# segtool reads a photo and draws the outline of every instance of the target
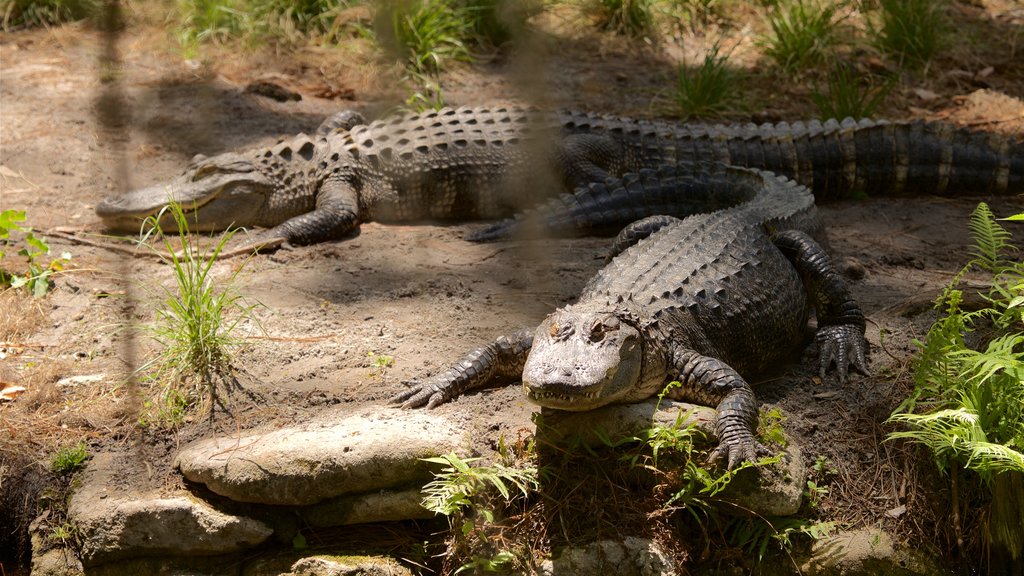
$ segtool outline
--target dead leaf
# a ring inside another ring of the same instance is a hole
[[[15,385],[6,385],[0,392],[0,401],[12,401],[19,395],[28,389],[24,387]]]
[[[819,399],[829,399],[837,396],[841,393],[837,391],[831,391],[827,392],[815,393],[814,392],[813,397]]]
[[[916,88],[912,91],[918,98],[926,102],[935,100],[939,98],[939,94],[933,91],[923,88]]]
[[[889,510],[884,513],[885,516],[892,518],[897,518],[906,512],[906,505],[901,505]]]

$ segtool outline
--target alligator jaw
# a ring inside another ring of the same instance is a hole
[[[158,214],[172,201],[178,204],[189,217],[189,228],[194,231],[219,231],[234,225],[252,225],[257,223],[258,215],[274,189],[273,183],[253,167],[251,163],[237,160],[232,154],[207,160],[205,165],[191,166],[171,181],[141,189],[117,197],[107,198],[97,205],[96,212],[110,230],[126,232],[138,232],[142,221]],[[174,229],[173,219],[165,214],[160,221],[161,227]],[[204,169],[208,175],[196,177]]]

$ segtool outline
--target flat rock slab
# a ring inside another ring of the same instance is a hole
[[[382,407],[374,407],[355,414],[332,411],[301,425],[264,432],[246,433],[240,436],[210,438],[188,446],[176,456],[175,465],[188,480],[204,484],[213,492],[239,502],[279,505],[309,505],[339,496],[420,484],[431,478],[429,466],[420,459],[455,452],[465,455],[469,450],[468,432],[441,416],[425,412]]]
[[[596,447],[603,445],[607,439],[614,442],[633,437],[640,432],[655,426],[671,426],[677,423],[682,427],[693,424],[713,437],[716,409],[682,402],[652,398],[639,403],[611,405],[583,412],[570,412],[546,409],[541,411],[543,424],[537,431],[538,438],[545,434],[550,441],[571,441],[574,437],[587,446]]]
[[[259,545],[272,535],[272,529],[257,520],[223,513],[186,493],[180,492],[165,493],[141,492],[115,488],[112,481],[116,472],[116,458],[110,454],[97,454],[84,472],[81,487],[73,494],[68,510],[69,518],[77,527],[82,541],[81,558],[86,567],[114,561],[147,556],[196,556],[226,554]]]
[[[539,568],[538,573],[543,576],[613,574],[617,576],[677,576],[671,556],[659,547],[655,542],[644,538],[628,537],[621,541],[611,540],[601,540],[582,546],[563,549],[554,559],[543,562]]]
[[[412,572],[392,558],[381,556],[349,555],[339,554],[321,554],[299,557],[294,553],[286,553],[278,556],[260,559],[248,564],[241,572],[241,576],[412,576]]]

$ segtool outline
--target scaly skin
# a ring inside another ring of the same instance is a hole
[[[883,195],[910,193],[990,194],[1024,192],[1024,145],[996,135],[974,132],[939,123],[836,122],[750,126],[686,125],[596,115],[583,112],[484,107],[449,109],[418,115],[397,116],[368,124],[357,114],[347,110],[326,120],[314,137],[300,135],[268,148],[195,159],[176,179],[101,202],[96,211],[110,229],[136,233],[141,220],[158,212],[171,198],[197,214],[198,230],[220,230],[230,226],[261,227],[269,229],[253,241],[255,245],[307,244],[343,237],[363,221],[443,221],[505,218],[581,186],[575,197],[561,196],[536,211],[544,220],[541,228],[617,229],[633,220],[636,207],[624,207],[613,198],[596,198],[586,185],[639,170],[674,163],[712,160],[769,170],[808,185],[821,200],[858,194]],[[515,222],[480,232],[475,239],[493,239],[509,233]],[[708,205],[674,203],[677,217],[706,209]],[[644,214],[665,213],[654,206]]]
[[[840,382],[846,379],[848,366],[866,374],[865,319],[820,245],[822,229],[810,190],[765,172],[713,164],[671,166],[643,172],[624,185],[605,184],[613,194],[627,185],[647,192],[640,197],[686,197],[691,193],[725,194],[739,201],[734,207],[681,220],[659,217],[630,226],[619,238],[620,253],[588,283],[577,302],[551,314],[532,334],[523,330],[472,353],[452,369],[413,386],[394,400],[406,407],[435,406],[468,389],[514,378],[518,368],[529,399],[542,406],[565,410],[588,410],[612,403],[638,402],[661,392],[669,381],[677,380],[683,385],[670,391],[670,397],[719,407],[716,428],[720,443],[711,457],[725,461],[730,468],[764,450],[754,439],[758,406],[746,379],[787,358],[799,343],[813,302],[819,326],[820,367],[822,374],[835,362]],[[497,379],[490,363],[501,368]]]

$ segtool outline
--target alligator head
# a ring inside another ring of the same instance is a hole
[[[575,411],[589,410],[617,401],[628,395],[638,384],[643,360],[642,337],[638,329],[627,322],[614,311],[575,308],[571,306],[551,314],[540,326],[535,334],[532,347],[523,371],[523,384],[529,400],[544,407]]]
[[[179,204],[189,218],[190,226],[194,231],[218,231],[233,226],[247,226],[255,224],[275,185],[260,171],[257,162],[235,153],[227,153],[208,158],[197,154],[183,172],[170,181],[134,191],[124,195],[105,199],[95,209],[109,229],[126,232],[138,232],[142,221],[151,216],[156,216],[172,200]],[[172,222],[169,213],[161,217],[161,226],[167,227]]]

